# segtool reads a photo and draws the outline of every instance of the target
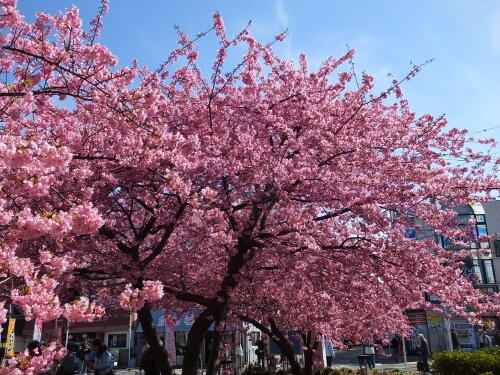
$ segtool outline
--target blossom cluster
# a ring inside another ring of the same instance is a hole
[[[90,322],[96,319],[102,318],[105,313],[105,309],[93,302],[90,303],[87,298],[82,298],[71,303],[64,304],[64,310],[63,315],[71,322]]]
[[[140,289],[134,288],[129,284],[127,284],[124,291],[120,294],[119,299],[121,307],[127,310],[136,311],[141,309],[144,305],[145,301],[154,302],[162,299],[164,294],[163,288],[163,284],[159,281],[154,281],[148,280],[143,283],[143,287]]]
[[[6,362],[0,365],[0,375],[29,375],[47,372],[50,368],[54,360],[60,360],[66,355],[66,349],[56,342],[52,342],[39,349],[38,355],[30,356],[27,350],[24,351],[13,357]]]

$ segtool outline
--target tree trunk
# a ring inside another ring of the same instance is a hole
[[[206,333],[213,322],[213,317],[216,315],[213,308],[207,308],[197,317],[188,335],[184,357],[182,372],[183,375],[197,375],[197,370],[199,361],[200,349]]]
[[[157,368],[160,370],[161,375],[172,375],[172,370],[170,366],[167,353],[164,347],[161,342],[154,326],[153,320],[150,307],[147,301],[142,308],[138,312],[138,318],[141,324],[146,341],[149,345],[152,351],[154,360],[155,360]]]
[[[276,325],[275,321],[270,318],[271,332],[271,336],[276,337],[275,341],[280,349],[287,359],[290,365],[293,375],[301,375],[302,373],[300,365],[296,359],[294,354],[293,349],[288,340],[280,329]]]
[[[209,359],[207,368],[206,375],[217,375],[220,368],[221,362],[220,355],[220,351],[222,347],[222,338],[218,330],[219,324],[216,325],[214,332],[214,336],[210,351]]]
[[[304,345],[307,349],[304,350],[304,366],[303,375],[312,375],[313,371],[313,349],[311,343],[311,332],[307,332],[306,334],[301,334],[303,341]]]
[[[242,320],[255,326],[261,331],[266,334],[276,342],[282,353],[287,359],[290,365],[291,369],[293,375],[302,375],[301,367],[299,363],[296,359],[292,347],[283,333],[277,326],[273,319],[269,319],[270,324],[270,328],[255,320],[251,318],[244,316],[239,316],[241,320]]]
[[[318,336],[317,332],[309,331],[306,333],[301,333],[304,345],[307,349],[304,352],[304,366],[303,375],[312,375],[314,368],[314,362],[316,357],[316,351],[319,345]]]
[[[244,235],[238,238],[237,253],[228,259],[227,268],[227,274],[222,281],[220,290],[217,293],[218,300],[223,302],[218,302],[212,301],[198,317],[192,327],[188,335],[182,370],[182,375],[196,375],[200,348],[206,333],[211,325],[214,321],[223,322],[227,316],[230,300],[228,290],[236,288],[237,282],[235,277],[254,255],[247,253],[257,244],[249,235],[244,233]],[[257,223],[257,220],[261,213],[261,211],[258,207],[254,207],[253,215],[249,221],[244,231],[250,233]]]

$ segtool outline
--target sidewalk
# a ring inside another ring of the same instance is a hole
[[[414,362],[407,362],[406,367],[406,368],[405,367],[404,363],[375,363],[375,369],[380,370],[402,369],[408,369],[406,370],[415,371],[417,370],[417,363],[416,361]],[[332,368],[342,368],[359,369],[359,365],[349,364],[337,364],[332,366],[334,367]]]
[[[139,374],[139,369],[137,368],[130,368],[128,369],[122,369],[114,370],[114,373],[117,375],[134,375]]]
[[[362,347],[356,346],[347,351],[335,351],[335,357],[333,361],[333,367],[336,368],[346,367],[354,369],[359,369],[358,360],[359,355],[363,354]],[[402,357],[391,355],[391,353],[387,352],[388,356],[384,356],[378,353],[375,358],[376,369],[380,370],[399,369],[405,369],[405,365]],[[416,366],[417,360],[416,356],[408,356],[407,360],[406,369],[411,370],[416,370]]]
[[[380,370],[402,369],[406,369],[411,371],[417,371],[417,364],[416,360],[411,362],[407,362],[407,367],[405,368],[404,363],[376,363],[375,369]],[[132,368],[130,369],[119,369],[114,371],[116,375],[139,375],[139,368]],[[359,365],[349,364],[334,364],[332,368],[344,368],[359,369]],[[179,375],[182,373],[181,369],[174,369],[174,374]]]

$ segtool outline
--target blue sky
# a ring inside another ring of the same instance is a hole
[[[141,65],[157,67],[176,44],[176,36],[172,26],[178,25],[191,36],[210,27],[212,13],[217,10],[223,15],[229,34],[237,33],[252,19],[251,33],[261,41],[271,41],[277,33],[289,28],[289,37],[276,48],[283,58],[295,58],[304,51],[313,67],[329,55],[338,56],[346,52],[346,44],[356,50],[356,71],[366,71],[375,76],[376,86],[382,89],[388,84],[387,72],[401,78],[410,70],[410,61],[417,63],[433,58],[435,62],[426,66],[418,76],[404,86],[404,92],[417,114],[430,113],[436,116],[445,113],[451,125],[468,129],[476,134],[500,139],[500,0],[422,0],[416,1],[368,0],[348,1],[326,0],[253,0],[242,1],[110,0],[110,11],[106,17],[101,42],[109,47],[119,58],[121,64],[127,64],[136,57]],[[99,5],[99,0],[19,0],[19,6],[30,20],[37,10],[51,13],[75,4],[80,8],[81,16],[87,21],[93,17]],[[214,50],[213,40],[207,39],[201,53]]]

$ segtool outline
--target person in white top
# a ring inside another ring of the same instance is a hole
[[[325,353],[326,357],[327,367],[331,367],[333,364],[333,360],[335,356],[335,354],[333,346],[331,341],[324,336],[324,343]]]
[[[487,333],[483,330],[481,333],[480,338],[480,342],[482,345],[482,347],[486,347],[490,348],[494,345],[492,345],[492,341],[490,336],[486,334]]]
[[[375,348],[373,344],[368,344],[363,346],[364,354],[368,356],[367,360],[368,362],[369,369],[374,369],[375,367]]]

